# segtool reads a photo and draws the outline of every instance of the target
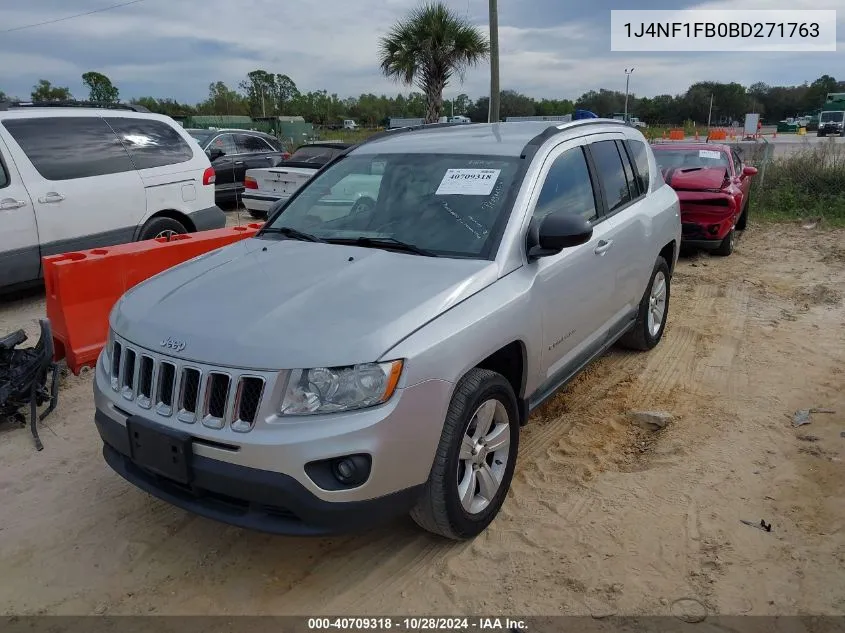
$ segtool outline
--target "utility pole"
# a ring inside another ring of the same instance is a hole
[[[625,98],[624,113],[624,119],[627,124],[628,121],[628,106],[629,86],[630,76],[634,71],[633,67],[629,69],[625,68],[626,80]]]
[[[499,55],[498,32],[498,19],[497,0],[489,0],[490,43],[490,92],[488,122],[497,124],[500,120],[499,109],[500,96],[499,77]]]
[[[711,96],[710,103],[708,117],[708,128],[709,128],[711,124],[712,112],[713,99],[713,95],[711,92]]]

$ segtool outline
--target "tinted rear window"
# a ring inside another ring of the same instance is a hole
[[[181,163],[191,160],[194,156],[191,148],[175,129],[160,121],[141,119],[116,117],[105,119],[124,144],[138,169],[144,169]]]
[[[41,175],[47,180],[58,181],[118,173],[135,170],[133,164],[126,150],[109,126],[100,117],[47,117],[41,118],[6,120],[3,124]]]

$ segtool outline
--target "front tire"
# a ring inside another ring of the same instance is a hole
[[[139,234],[138,241],[148,240],[162,237],[169,238],[173,236],[188,233],[187,228],[180,222],[171,218],[165,217],[158,217],[150,220],[146,223]]]
[[[662,256],[657,258],[649,283],[640,303],[637,319],[634,325],[620,340],[620,344],[624,347],[640,351],[648,351],[655,347],[662,337],[667,322],[671,285],[671,277],[668,264]]]
[[[509,382],[499,373],[474,367],[459,381],[451,401],[431,471],[423,493],[410,515],[424,530],[455,540],[471,539],[485,530],[497,515],[503,503],[513,476],[519,444],[519,420],[516,396]]]
[[[723,257],[731,255],[734,252],[736,233],[735,229],[731,229],[730,231],[721,242],[718,247],[713,252],[714,255]]]
[[[750,203],[750,195],[746,197],[743,210],[737,222],[736,226],[736,230],[742,231],[746,230],[749,211]]]

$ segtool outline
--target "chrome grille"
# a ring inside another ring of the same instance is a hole
[[[244,433],[251,431],[256,423],[267,383],[264,377],[253,375],[239,375],[187,365],[159,357],[154,353],[135,348],[122,341],[115,340],[111,347],[110,383],[113,390],[142,409],[154,410],[156,414],[165,417],[175,416],[181,423],[192,424],[199,420],[207,428],[222,429],[228,424],[234,431]]]

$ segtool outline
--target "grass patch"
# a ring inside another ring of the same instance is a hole
[[[743,152],[747,163],[757,166],[760,171],[752,183],[751,196],[752,212],[758,218],[778,221],[822,218],[827,226],[845,226],[845,152],[845,146],[832,143],[825,143],[818,146],[798,151],[786,156],[769,159],[755,157],[763,148],[756,148],[756,152]]]

